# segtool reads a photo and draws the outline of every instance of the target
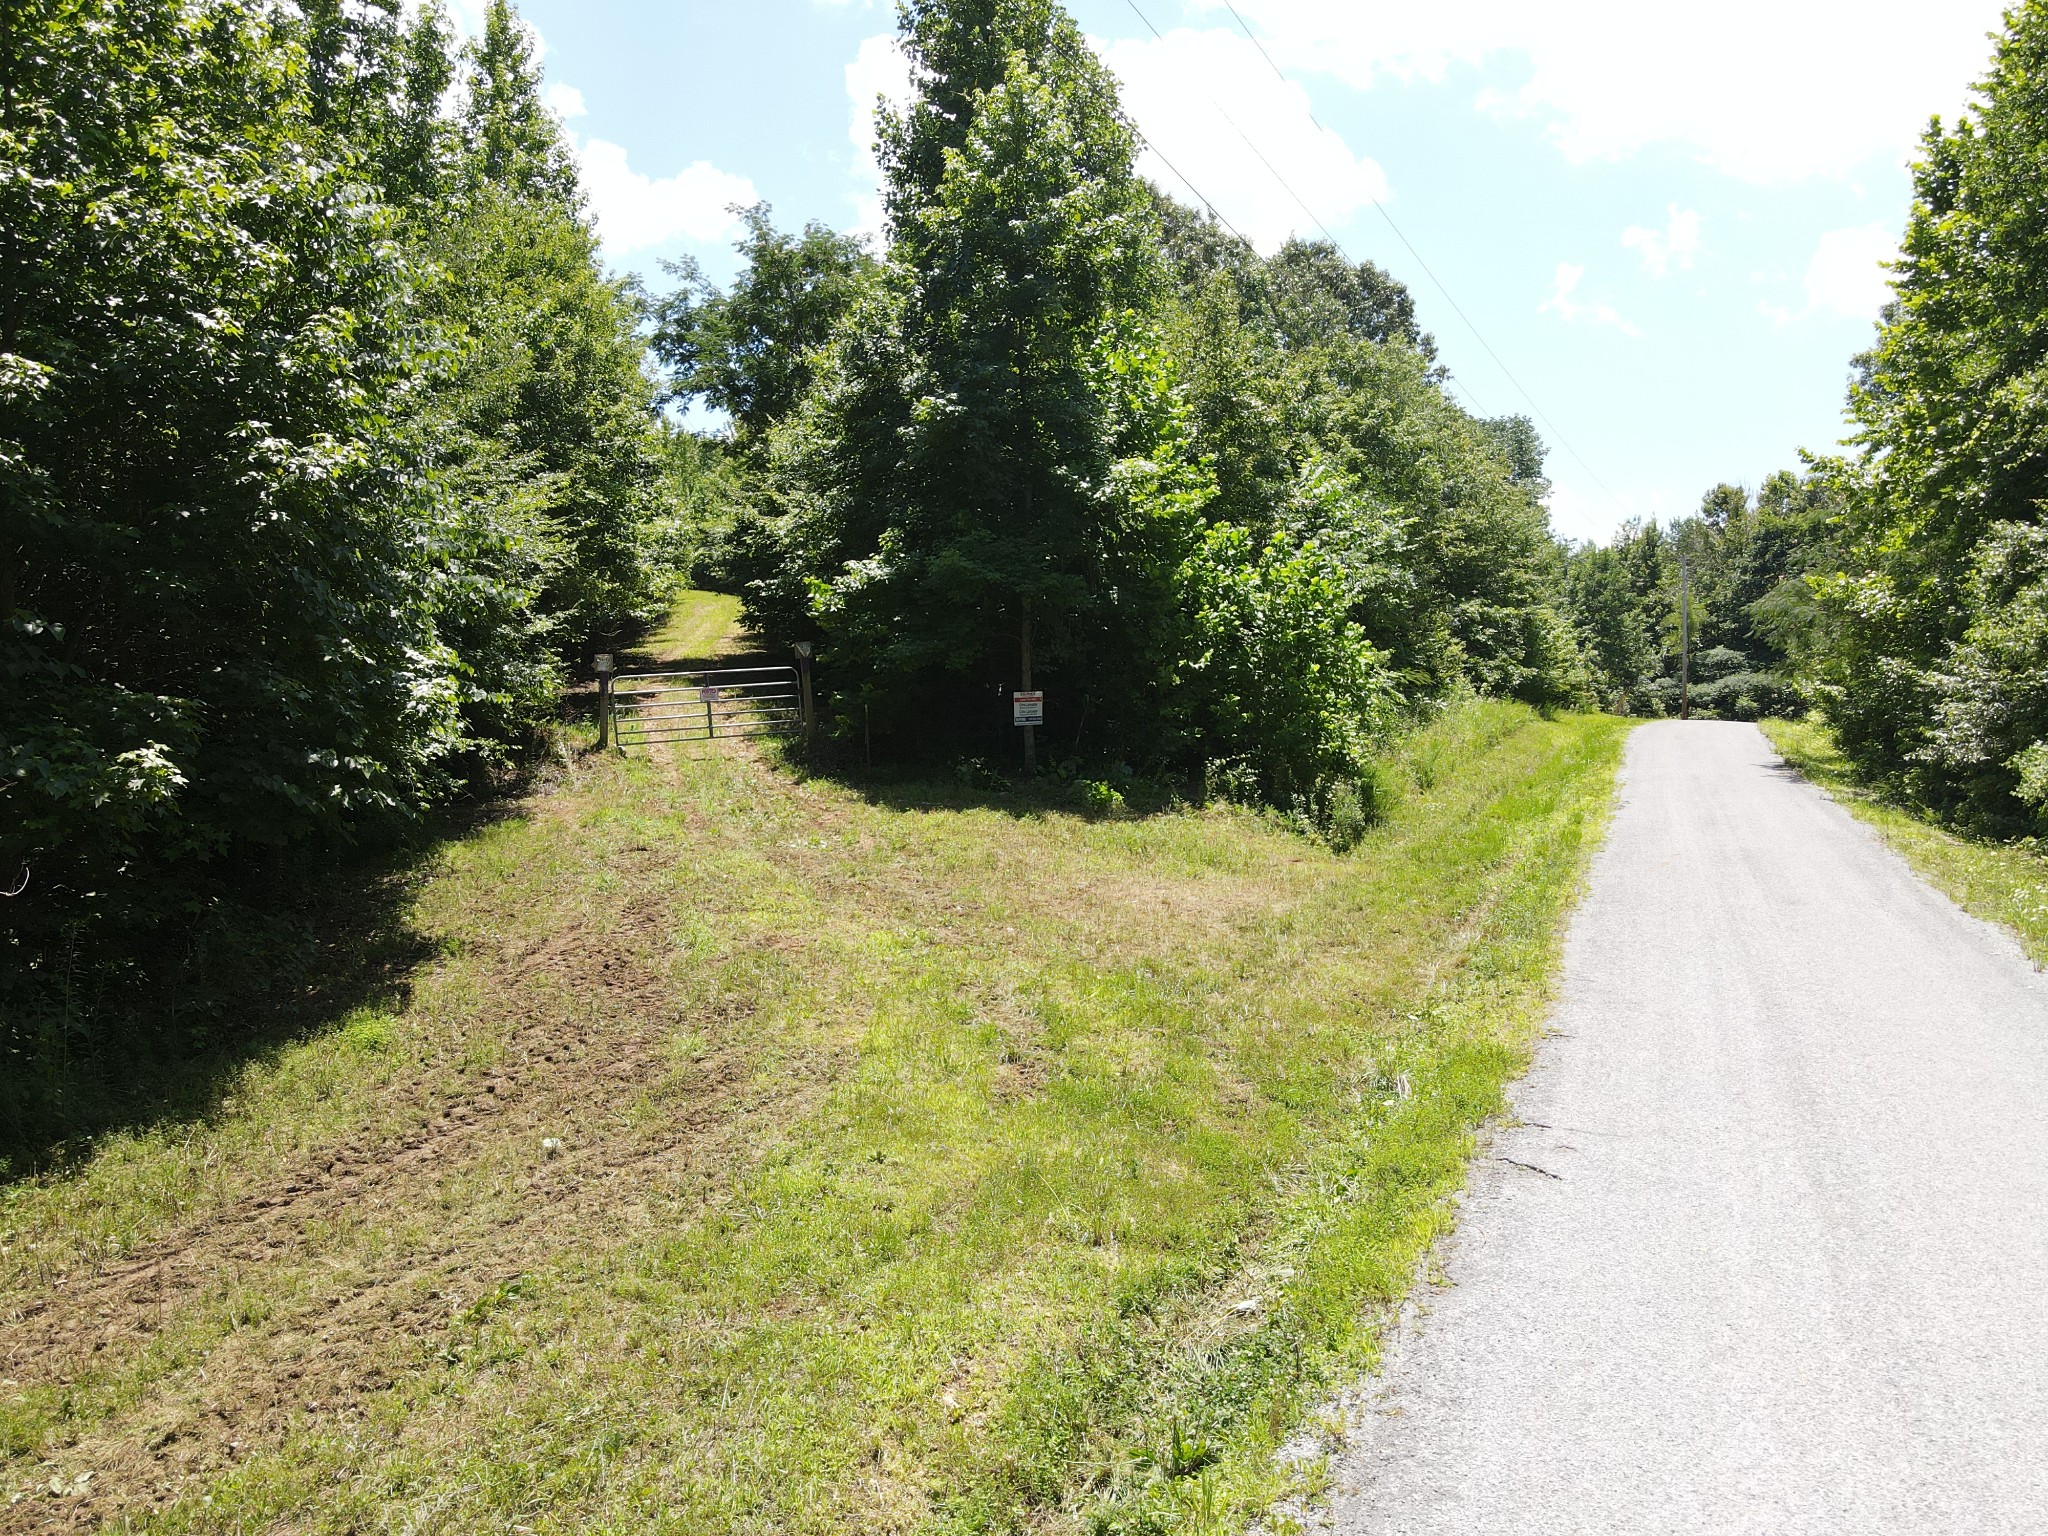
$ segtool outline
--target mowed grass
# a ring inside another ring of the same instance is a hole
[[[682,592],[671,609],[667,622],[647,638],[640,649],[652,658],[662,662],[719,660],[745,648],[739,629],[740,599],[734,596],[701,591]]]
[[[1229,807],[1089,818],[1043,798],[938,784],[859,789],[750,755],[590,757],[514,816],[450,846],[412,914],[437,957],[391,998],[247,1066],[208,1118],[107,1138],[81,1162],[0,1193],[0,1529],[340,1532],[1228,1531],[1319,1484],[1313,1414],[1332,1386],[1373,1366],[1378,1326],[1447,1220],[1475,1135],[1524,1064],[1549,1002],[1562,922],[1604,820],[1626,723],[1468,703],[1391,754],[1392,816],[1342,857],[1265,816]]]
[[[2013,930],[2037,965],[2048,965],[2048,863],[2035,841],[1995,842],[1961,837],[1936,825],[1921,814],[1878,797],[1857,779],[1824,725],[1816,721],[1766,721],[1762,729],[1787,762],[1872,828],[1925,878],[1970,913]]]

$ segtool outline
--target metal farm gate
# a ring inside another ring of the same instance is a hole
[[[620,748],[666,742],[696,742],[801,732],[806,728],[809,700],[805,682],[796,666],[773,666],[695,671],[654,671],[601,676],[600,746],[609,738]]]

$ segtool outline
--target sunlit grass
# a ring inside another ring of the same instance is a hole
[[[642,647],[654,661],[665,664],[714,660],[744,649],[744,639],[737,629],[741,601],[735,596],[699,591],[690,591],[680,594],[666,623],[647,638]]]
[[[876,796],[736,754],[667,761],[591,758],[528,811],[451,846],[414,915],[439,955],[404,998],[250,1066],[212,1120],[111,1138],[84,1164],[12,1190],[0,1215],[0,1309],[29,1307],[129,1252],[176,1244],[342,1147],[380,1156],[505,1082],[525,1096],[405,1179],[302,1224],[282,1250],[248,1249],[172,1296],[147,1339],[119,1337],[62,1380],[0,1390],[11,1489],[96,1470],[101,1497],[154,1475],[152,1440],[225,1400],[241,1414],[235,1449],[196,1463],[160,1508],[120,1504],[137,1530],[721,1532],[1232,1529],[1316,1472],[1273,1456],[1328,1385],[1372,1365],[1377,1310],[1398,1299],[1447,1216],[1475,1132],[1521,1065],[1547,1005],[1561,921],[1604,817],[1625,724],[1468,704],[1393,755],[1391,819],[1342,857],[1263,815],[1228,807],[1090,819],[1020,793]],[[340,1351],[347,1391],[294,1386],[271,1408],[285,1359],[311,1372]],[[341,1326],[368,1305],[389,1327]]]

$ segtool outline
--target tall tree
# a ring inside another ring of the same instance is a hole
[[[440,11],[331,0],[33,0],[6,8],[0,135],[0,273],[0,892],[24,887],[0,906],[0,1033],[35,1014],[19,996],[77,973],[99,988],[158,934],[176,956],[204,953],[185,939],[288,859],[387,834],[443,798],[488,761],[530,744],[559,704],[561,646],[645,610],[652,593],[640,532],[665,479],[633,294],[604,274],[517,21],[498,4],[455,113],[446,98],[457,69]],[[54,965],[58,953],[93,957],[83,972]]]
[[[1118,598],[1120,378],[1111,362],[1158,284],[1151,192],[1133,174],[1134,136],[1118,110],[1114,82],[1051,0],[920,0],[904,7],[904,39],[919,93],[902,113],[884,112],[879,137],[892,239],[888,287],[859,316],[870,337],[846,342],[822,427],[829,464],[814,481],[832,510],[803,542],[829,560],[822,604],[842,665],[895,679],[898,705],[915,710],[913,679],[989,675],[1020,683],[1027,660],[1041,671],[1070,666]]]
[[[1266,266],[1267,303],[1278,333],[1294,346],[1315,345],[1341,332],[1380,343],[1399,341],[1433,360],[1435,352],[1434,340],[1421,331],[1416,319],[1412,295],[1406,287],[1372,262],[1350,263],[1332,241],[1287,240]]]
[[[392,216],[353,179],[351,157],[320,128],[303,52],[286,45],[271,7],[224,0],[91,0],[11,9],[29,44],[13,49],[0,124],[0,159],[26,172],[0,179],[0,486],[9,544],[0,581],[0,793],[7,801],[0,861],[28,875],[31,893],[7,910],[17,929],[122,910],[151,869],[309,837],[338,837],[407,813],[441,787],[457,739],[455,662],[433,624],[437,575],[424,526],[428,496],[419,449],[392,408],[417,379],[422,338],[406,307],[411,272],[392,244]]]
[[[1895,297],[1850,397],[1862,456],[1842,478],[1852,491],[1845,518],[1845,573],[1824,588],[1835,622],[1823,675],[1823,703],[1847,750],[1868,769],[1903,782],[1935,804],[1978,818],[2013,824],[2027,799],[2048,810],[2030,766],[2048,753],[2048,631],[2039,626],[2048,601],[2039,549],[2047,501],[2048,378],[2048,3],[2028,0],[2012,8],[1975,108],[1950,127],[1932,126],[1914,172],[1915,196],[1894,277]]]
[[[498,506],[510,516],[498,539],[511,580],[531,589],[540,625],[566,646],[619,628],[647,612],[655,595],[643,553],[642,526],[655,512],[662,473],[652,382],[643,368],[642,305],[631,284],[607,276],[558,121],[544,104],[529,33],[506,0],[491,0],[482,34],[467,50],[450,181],[463,193],[429,206],[411,226],[421,256],[436,276],[425,288],[426,305],[452,344],[452,357],[425,401],[469,522],[486,525]]]
[[[461,124],[471,152],[470,171],[477,180],[525,197],[574,205],[580,196],[575,170],[555,119],[542,100],[531,35],[508,0],[488,0],[481,36],[467,50],[468,84]]]
[[[741,210],[745,232],[736,246],[745,263],[729,291],[721,292],[705,278],[693,257],[669,265],[681,286],[658,308],[652,346],[673,372],[672,393],[679,398],[696,398],[730,414],[741,439],[751,443],[793,410],[813,382],[817,358],[877,267],[861,240],[812,221],[793,237],[775,230],[767,203]]]
[[[800,404],[767,435],[761,516],[740,520],[751,615],[767,634],[817,638],[828,687],[880,731],[987,747],[994,696],[1032,676],[1071,712],[1073,733],[1133,761],[1185,771],[1221,762],[1223,777],[1336,825],[1341,803],[1360,804],[1372,745],[1400,708],[1466,683],[1547,703],[1575,699],[1586,687],[1580,642],[1559,609],[1562,576],[1544,513],[1541,444],[1524,423],[1479,423],[1449,399],[1404,287],[1324,245],[1293,243],[1271,260],[1134,178],[1134,139],[1105,71],[1051,0],[913,0],[901,12],[917,98],[880,124],[890,243],[880,280],[863,288]]]

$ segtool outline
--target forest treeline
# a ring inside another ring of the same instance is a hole
[[[2017,10],[1979,107],[1928,138],[1893,304],[1852,393],[1853,451],[1744,488],[1714,487],[1697,516],[1571,547],[1549,530],[1543,442],[1524,418],[1480,419],[1460,405],[1403,285],[1325,242],[1292,240],[1270,256],[1143,180],[1113,80],[1054,0],[905,0],[899,15],[916,94],[878,120],[887,232],[874,243],[744,209],[738,277],[721,289],[685,262],[661,295],[608,275],[526,33],[503,0],[461,45],[439,9],[385,0],[33,0],[8,8],[0,129],[0,887],[7,895],[0,1002],[18,1022],[205,968],[251,900],[507,775],[557,731],[572,672],[695,580],[738,593],[764,646],[815,645],[827,753],[1014,763],[1008,696],[1027,676],[1048,698],[1039,750],[1052,773],[1141,777],[1280,806],[1341,844],[1376,815],[1375,751],[1391,733],[1464,692],[1649,715],[1679,708],[1682,589],[1692,710],[1742,719],[1820,706],[1862,767],[1950,813],[2017,830],[2048,801],[2048,556],[2035,443],[2042,325],[2043,5]],[[691,403],[730,423],[714,434],[682,428]]]
[[[1041,745],[1050,764],[1109,761],[1135,774],[1208,783],[1292,809],[1341,839],[1372,817],[1372,750],[1399,721],[1463,688],[1561,706],[1589,692],[1582,651],[1564,611],[1561,554],[1547,527],[1541,446],[1526,422],[1478,420],[1456,404],[1402,285],[1326,243],[1291,242],[1266,259],[1211,216],[1178,205],[1136,175],[1137,140],[1109,75],[1058,6],[1038,0],[913,1],[901,13],[917,96],[878,123],[889,239],[872,257],[820,228],[785,237],[757,222],[741,246],[747,265],[729,293],[695,277],[663,307],[654,343],[680,393],[730,411],[741,494],[701,552],[707,576],[744,594],[751,625],[772,643],[813,642],[829,731],[904,757],[965,753],[1014,760],[1008,696],[1027,676],[1048,700]]]
[[[384,838],[465,788],[488,784],[554,729],[572,655],[660,609],[669,536],[701,449],[657,412],[639,295],[604,272],[559,127],[543,106],[529,37],[503,2],[491,5],[478,40],[459,47],[440,9],[335,0],[29,0],[6,8],[0,117],[0,634],[0,886],[8,896],[0,1001],[15,1038],[54,994],[70,1016],[134,984],[161,998],[216,950],[246,947],[239,920],[344,846]]]

